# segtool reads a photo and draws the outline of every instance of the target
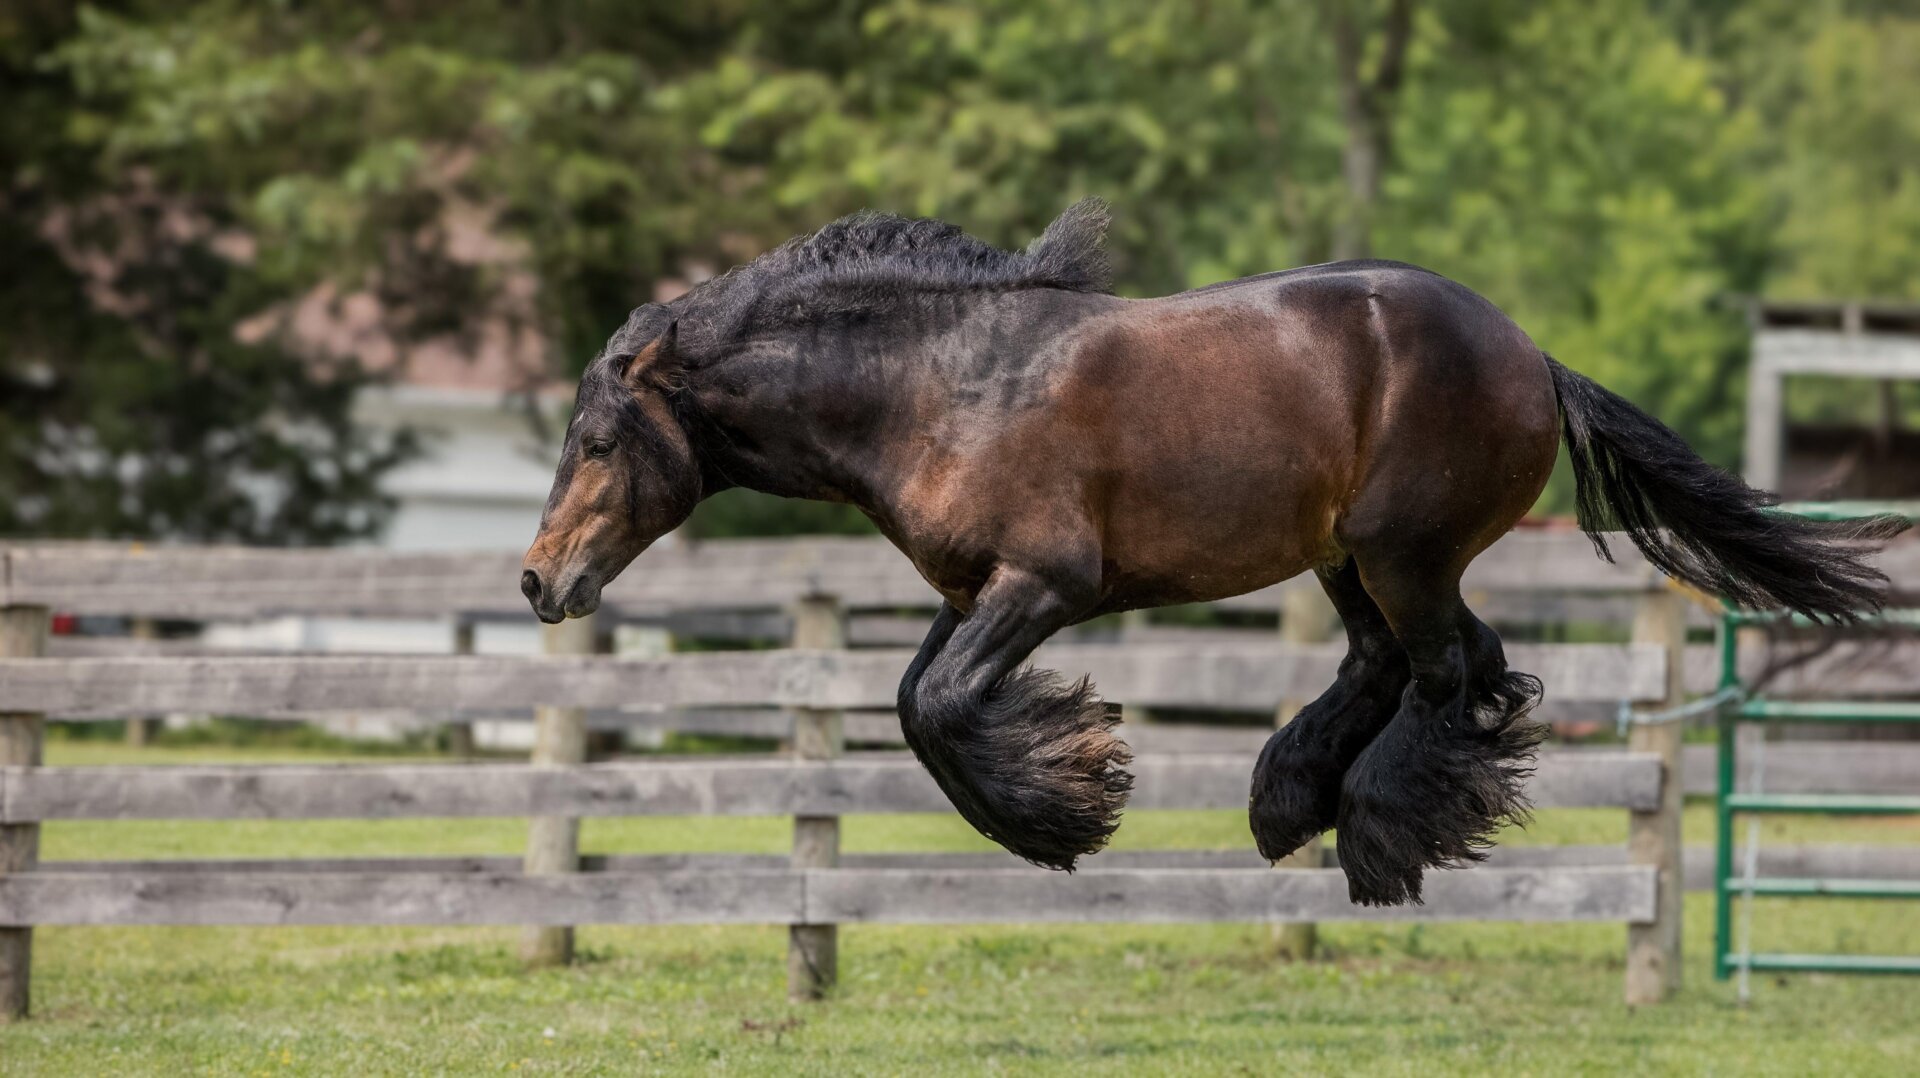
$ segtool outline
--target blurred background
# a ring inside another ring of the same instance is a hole
[[[1134,0],[442,3],[362,0],[73,3],[11,0],[0,6],[0,266],[0,534],[321,544],[365,539],[407,548],[518,546],[532,534],[575,374],[629,311],[859,207],[946,218],[999,245],[1021,245],[1074,198],[1107,197],[1122,292],[1144,296],[1316,261],[1368,255],[1413,261],[1469,284],[1502,305],[1553,353],[1667,419],[1712,460],[1738,469],[1756,297],[1819,319],[1862,299],[1896,322],[1920,290],[1920,4],[1807,0],[1395,0],[1163,3]],[[1886,458],[1920,406],[1915,384],[1814,383],[1787,401],[1789,419],[1881,429],[1862,444]],[[708,504],[690,527],[697,536],[862,530],[865,522],[841,509],[732,494]],[[1557,483],[1540,510],[1564,513],[1571,500]]]

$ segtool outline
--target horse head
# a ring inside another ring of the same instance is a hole
[[[601,590],[654,541],[684,522],[702,496],[702,477],[692,446],[674,407],[681,373],[673,316],[664,305],[638,308],[583,374],[554,479],[535,540],[523,560],[522,589],[540,620],[551,623],[592,613],[599,605]]]

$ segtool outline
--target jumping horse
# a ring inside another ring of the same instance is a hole
[[[1419,902],[1423,870],[1478,860],[1503,822],[1525,817],[1522,782],[1541,734],[1524,716],[1541,692],[1535,677],[1508,670],[1499,637],[1461,601],[1461,572],[1535,503],[1564,440],[1573,461],[1580,517],[1600,555],[1610,557],[1601,529],[1620,529],[1651,562],[1678,580],[1742,604],[1840,620],[1879,607],[1886,583],[1854,541],[1894,535],[1899,519],[1827,524],[1765,512],[1775,499],[1699,459],[1675,433],[1622,398],[1554,361],[1490,301],[1437,274],[1393,261],[1350,261],[1270,273],[1149,300],[1113,296],[1103,242],[1108,213],[1092,199],[1071,207],[1022,252],[1001,251],[941,221],[858,214],[792,241],[668,303],[640,306],[587,368],[521,587],[546,623],[593,612],[603,587],[707,496],[730,487],[856,505],[945,599],[897,692],[904,739],[963,816],[981,832],[1030,862],[1063,870],[1106,844],[1130,789],[1129,754],[1091,685],[1022,665],[1038,644],[1065,626],[1116,611],[1222,599],[1312,571],[1345,624],[1348,648],[1334,684],[1269,739],[1253,771],[1249,822],[1260,853],[1276,860],[1332,826],[1355,903]]]

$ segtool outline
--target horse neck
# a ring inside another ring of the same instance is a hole
[[[777,341],[761,341],[694,375],[690,381],[705,428],[695,446],[720,486],[738,485],[777,495],[854,503],[881,519],[889,515],[887,502],[934,431],[1021,381],[1044,382],[1045,343],[1095,313],[1123,302],[1107,295],[1036,290],[978,296],[936,315],[912,314],[836,328],[805,327]]]
[[[915,367],[913,355],[884,354],[870,334],[812,329],[775,342],[763,341],[713,366],[691,372],[688,383],[695,403],[692,427],[696,451],[709,477],[709,491],[738,486],[781,496],[862,504],[886,471],[884,426],[910,390],[906,376]]]

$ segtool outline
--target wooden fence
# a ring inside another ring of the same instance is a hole
[[[1337,869],[1267,870],[1248,851],[1097,855],[1074,876],[1015,866],[999,855],[839,855],[838,818],[849,813],[951,811],[919,765],[899,754],[843,754],[846,711],[889,707],[907,652],[845,650],[849,612],[927,607],[931,593],[901,558],[867,540],[716,543],[649,553],[608,590],[601,619],[656,620],[691,611],[783,611],[803,648],[641,658],[158,654],[46,657],[47,611],[210,620],[288,614],[453,618],[525,617],[514,556],[138,548],[72,543],[0,550],[0,927],[0,1013],[25,1013],[33,924],[400,924],[783,923],[791,925],[790,991],[815,996],[835,977],[834,924],[874,922],[1477,920],[1608,921],[1628,924],[1627,997],[1659,1000],[1677,982],[1681,872],[1678,728],[1638,725],[1629,752],[1547,752],[1530,789],[1540,806],[1603,806],[1629,811],[1631,838],[1626,848],[1504,851],[1490,866],[1430,876],[1426,906],[1383,910],[1350,906]],[[116,716],[188,711],[291,715],[346,708],[450,712],[539,707],[544,749],[531,764],[53,768],[39,766],[40,730],[46,713]],[[520,816],[563,824],[532,835],[527,860],[451,858],[37,864],[37,827],[45,820]],[[1474,602],[1539,613],[1570,597],[1633,604],[1634,645],[1514,645],[1513,665],[1541,676],[1556,699],[1664,707],[1680,700],[1686,608],[1643,562],[1598,563],[1580,536],[1514,534],[1475,564]],[[1048,645],[1036,662],[1093,676],[1108,697],[1135,706],[1256,710],[1316,695],[1334,675],[1339,645],[1286,643],[1202,638],[1144,643]],[[576,736],[589,709],[785,708],[795,717],[795,758],[586,763]],[[579,858],[569,832],[584,815],[781,814],[797,820],[793,855]],[[1251,754],[1142,752],[1135,762],[1135,808],[1244,808]],[[1277,609],[1292,583],[1221,605]]]

